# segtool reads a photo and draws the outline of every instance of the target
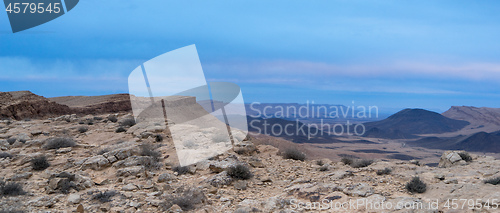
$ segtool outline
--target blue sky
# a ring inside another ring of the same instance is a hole
[[[208,81],[225,81],[237,83],[241,87],[246,102],[307,102],[351,105],[353,100],[357,105],[374,106],[395,110],[408,107],[418,107],[442,112],[453,105],[500,107],[500,14],[496,9],[500,4],[496,1],[321,1],[290,0],[282,1],[195,1],[83,0],[66,15],[43,25],[15,34],[11,32],[6,12],[0,12],[0,91],[29,90],[47,97],[70,95],[96,95],[128,92],[127,79],[130,72],[143,62],[169,51],[195,43]]]

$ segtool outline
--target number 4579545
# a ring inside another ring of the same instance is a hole
[[[61,7],[62,7],[61,3],[51,3],[47,4],[41,3],[9,3],[6,8],[7,13],[60,13],[61,11]]]

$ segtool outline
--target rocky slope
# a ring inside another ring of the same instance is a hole
[[[33,118],[37,118],[44,117],[52,115],[56,115],[71,114],[71,109],[67,106],[63,105],[50,101],[45,98],[41,96],[36,95],[28,91],[18,91],[16,92],[0,92],[0,118],[10,118],[14,119]]]
[[[86,114],[98,114],[107,113],[126,112],[130,112],[131,110],[130,98],[129,94],[112,94],[114,95],[92,96],[67,96],[50,98],[48,99],[57,103],[71,107],[75,113]]]
[[[470,163],[463,160],[458,152],[445,152],[438,167],[420,166],[417,161],[379,160],[365,167],[354,168],[341,162],[327,159],[315,159],[314,153],[304,150],[308,154],[305,161],[284,159],[282,151],[269,145],[254,145],[252,137],[237,142],[233,150],[187,167],[176,167],[175,150],[169,137],[162,129],[140,123],[131,127],[127,126],[130,114],[103,115],[97,116],[91,115],[85,116],[69,115],[47,119],[35,119],[28,121],[16,121],[6,120],[0,122],[0,153],[1,176],[0,211],[51,212],[355,212],[498,212],[499,207],[494,204],[500,196],[500,185],[484,184],[483,180],[499,176],[500,162],[492,157],[473,155]],[[409,193],[405,186],[416,175],[428,186],[424,193]],[[46,167],[38,161],[32,161],[43,155],[51,166]],[[73,139],[75,144],[60,142],[52,140],[60,137]],[[242,170],[230,169],[237,165],[249,168],[251,175]],[[377,176],[377,171],[387,168],[392,171]],[[427,204],[439,203],[435,210]],[[462,199],[473,204],[467,203],[462,207]],[[490,208],[484,207],[488,200]],[[123,131],[116,131],[122,125]],[[451,210],[446,206],[447,200]]]
[[[466,121],[471,124],[464,128],[462,130],[456,133],[464,135],[469,135],[481,132],[485,132],[489,133],[494,132],[500,130],[500,109],[498,108],[479,107],[465,106],[453,106],[441,115],[454,119]],[[451,136],[457,136],[455,135],[448,135]]]
[[[29,91],[17,91],[15,92],[0,92],[0,118],[7,118],[19,120],[23,119],[40,118],[46,118],[69,114],[76,114],[80,115],[125,112],[130,112],[131,110],[130,99],[128,94],[121,94],[102,96],[71,96],[52,98],[49,99],[32,93]]]

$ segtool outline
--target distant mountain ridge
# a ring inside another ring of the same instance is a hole
[[[388,118],[380,121],[364,123],[365,127],[367,131],[364,136],[367,137],[375,137],[393,139],[402,139],[415,138],[415,135],[420,134],[429,134],[449,132],[453,132],[461,129],[470,124],[468,121],[452,119],[444,116],[438,113],[422,109],[404,109],[397,113],[388,117]]]
[[[455,137],[448,138],[432,137],[428,137],[424,138],[414,141],[407,143],[413,146],[417,146],[434,149],[442,149],[461,150],[477,152],[481,152],[500,153],[500,131],[490,133],[480,132],[470,135],[465,136],[463,135]]]
[[[500,108],[496,108],[480,107],[481,108],[470,106],[452,106],[450,109],[443,113],[442,115],[452,119],[463,120],[467,121],[473,124],[480,125],[484,125],[491,124],[495,125],[500,126]]]
[[[492,152],[499,153],[500,151],[500,134],[499,132],[489,133],[483,132],[479,132],[457,143],[454,147],[458,150],[476,151],[481,152]]]

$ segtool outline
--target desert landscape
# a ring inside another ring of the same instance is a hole
[[[451,124],[452,129],[416,128],[394,129],[390,122],[396,121],[399,128],[405,127],[404,113],[419,113],[421,119],[430,114],[424,111],[407,110],[381,121],[372,121],[366,124],[373,130],[362,136],[322,138],[299,141],[301,136],[294,138],[277,137],[250,132],[247,137],[234,135],[234,147],[220,154],[187,166],[180,166],[171,134],[154,124],[134,121],[128,95],[61,97],[47,99],[27,91],[0,93],[0,162],[2,166],[0,182],[0,212],[255,212],[499,212],[500,161],[496,159],[495,144],[484,144],[492,152],[485,154],[488,149],[476,149],[477,145],[457,146],[470,141],[478,134],[496,138],[498,117],[486,115],[477,108],[454,107],[442,115],[430,113],[431,121]],[[447,140],[457,151],[446,151],[444,146],[438,146],[433,140]],[[410,139],[397,137],[401,135],[416,135]],[[483,115],[483,117],[475,116],[472,112]],[[470,117],[463,117],[465,110]],[[419,140],[427,143],[418,145]]]

